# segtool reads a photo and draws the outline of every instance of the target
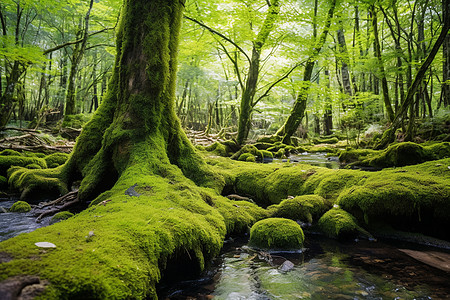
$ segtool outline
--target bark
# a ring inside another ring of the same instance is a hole
[[[336,1],[333,1],[328,11],[327,17],[324,28],[315,46],[314,47],[312,55],[309,57],[305,66],[303,81],[303,84],[289,116],[285,122],[277,132],[276,135],[283,137],[283,142],[290,145],[290,139],[300,125],[305,114],[309,88],[311,83],[310,82],[316,59],[322,48],[326,40],[333,16],[336,3]]]
[[[450,36],[448,33],[443,43],[443,63],[442,86],[442,91],[441,91],[444,108],[450,105]],[[442,3],[444,15],[444,19],[448,19],[450,17],[448,16],[449,12],[448,11],[444,9],[446,1],[443,1]]]

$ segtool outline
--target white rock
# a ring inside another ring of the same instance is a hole
[[[38,242],[34,244],[38,247],[45,248],[56,248],[56,245],[52,244],[54,243],[46,242]]]

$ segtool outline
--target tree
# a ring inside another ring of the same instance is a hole
[[[289,144],[290,144],[290,138],[298,128],[304,116],[304,113],[306,106],[311,77],[317,57],[325,43],[328,33],[336,4],[336,0],[333,0],[328,11],[327,17],[324,28],[312,51],[312,54],[308,58],[305,67],[303,79],[303,84],[299,93],[289,116],[281,128],[277,131],[276,135],[283,137],[283,142]]]
[[[115,65],[106,96],[90,122],[84,127],[69,161],[59,169],[38,170],[14,169],[10,177],[12,182],[30,191],[56,188],[65,191],[75,180],[82,179],[78,195],[79,201],[92,200],[91,207],[65,222],[33,232],[34,239],[46,239],[55,242],[61,250],[28,256],[36,247],[20,237],[0,243],[0,252],[24,256],[22,260],[14,260],[0,265],[0,279],[27,272],[37,274],[51,283],[46,292],[47,298],[156,298],[155,285],[161,278],[161,272],[171,259],[186,265],[186,273],[201,270],[209,259],[218,253],[226,232],[245,228],[258,217],[245,203],[238,209],[210,189],[198,187],[206,185],[220,191],[225,184],[224,179],[211,171],[191,144],[182,130],[174,109],[175,84],[179,31],[184,1],[148,0],[125,0],[117,36],[117,53]],[[18,245],[21,253],[14,252]]]

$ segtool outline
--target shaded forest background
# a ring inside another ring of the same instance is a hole
[[[184,128],[236,139],[241,143],[259,136],[275,134],[283,125],[297,100],[303,96],[305,108],[300,125],[293,135],[304,138],[337,133],[359,144],[361,137],[379,138],[404,102],[417,73],[434,46],[444,25],[444,1],[425,0],[407,1],[338,1],[322,0],[246,1],[229,0],[225,1],[188,1],[181,34],[176,109]],[[114,60],[114,36],[122,1],[103,0],[77,1],[18,1],[4,0],[0,6],[1,35],[0,40],[0,128],[13,126],[33,129],[47,126],[57,133],[65,127],[81,128],[102,101]],[[450,102],[450,39],[448,35],[427,69],[401,123],[397,138],[418,141],[429,139],[449,140],[450,116],[448,106]]]

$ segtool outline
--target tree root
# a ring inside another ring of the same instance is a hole
[[[36,220],[36,223],[40,223],[43,217],[50,215],[53,215],[61,211],[65,210],[69,207],[79,202],[78,195],[78,189],[73,191],[72,191],[65,195],[57,199],[52,201],[39,204],[34,210],[40,210],[51,207],[50,208],[50,209],[40,213]]]

